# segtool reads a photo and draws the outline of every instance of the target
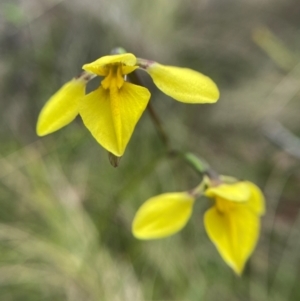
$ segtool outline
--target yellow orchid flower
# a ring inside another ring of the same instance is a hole
[[[242,181],[229,184],[221,184],[217,186],[207,188],[204,192],[206,196],[216,199],[215,205],[205,213],[204,220],[204,226],[209,237],[215,245],[224,261],[239,275],[242,273],[245,264],[247,260],[252,253],[257,243],[260,229],[260,217],[265,212],[263,195],[258,187],[252,183],[247,181]],[[167,193],[156,196],[149,199],[140,207],[135,216],[132,225],[132,230],[133,234],[136,238],[145,240],[163,238],[174,234],[181,230],[187,223],[191,215],[195,199],[202,194],[204,189],[203,183],[190,192],[181,192]]]
[[[130,139],[136,125],[147,105],[150,97],[150,92],[144,87],[126,81],[127,75],[139,68],[147,72],[161,91],[179,101],[187,103],[215,103],[219,97],[218,88],[210,78],[200,73],[190,69],[161,65],[155,62],[137,58],[131,53],[104,56],[93,62],[83,66],[83,74],[67,83],[55,94],[46,103],[39,116],[37,124],[37,134],[42,137],[68,125],[79,113],[85,125],[100,145],[117,157],[122,156]],[[99,87],[94,91],[85,96],[85,87],[88,81],[96,76],[104,77]]]
[[[222,184],[218,186],[208,188],[205,192],[205,195],[215,199],[215,205],[206,212],[204,218],[204,223],[207,234],[216,247],[224,261],[240,276],[247,260],[252,253],[258,241],[260,229],[260,217],[265,213],[265,204],[264,197],[259,188],[251,182],[244,181],[228,184]]]

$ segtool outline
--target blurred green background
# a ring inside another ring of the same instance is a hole
[[[150,300],[181,301],[258,300],[300,300],[300,184],[300,116],[300,6],[298,0],[223,0],[109,0],[68,0],[2,0],[0,4],[0,144],[0,301],[78,300],[131,301]],[[262,188],[267,200],[267,214],[263,219],[260,241],[241,278],[235,276],[222,260],[204,232],[203,214],[211,203],[205,198],[198,200],[191,220],[185,229],[175,236],[162,240],[145,242],[134,239],[131,233],[131,222],[138,207],[149,197],[163,192],[188,190],[198,184],[199,177],[181,161],[165,156],[163,146],[147,111],[141,118],[118,168],[111,167],[105,150],[100,147],[82,124],[80,118],[62,130],[43,138],[36,137],[35,126],[38,114],[46,100],[64,83],[80,72],[82,65],[109,53],[115,46],[121,46],[140,57],[155,60],[161,63],[193,68],[213,78],[220,88],[222,98],[214,105],[186,105],[175,101],[158,91],[149,77],[142,76],[152,95],[151,102],[161,119],[173,147],[204,156],[219,173],[253,181]]]

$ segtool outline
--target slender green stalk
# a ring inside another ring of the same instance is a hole
[[[183,152],[175,150],[172,150],[172,151],[168,153],[172,156],[174,156],[179,158],[193,169],[198,175],[203,176],[207,176],[213,184],[217,185],[221,183],[221,180],[219,175],[216,171],[212,169],[208,163],[202,158],[201,158],[190,152]]]
[[[207,186],[207,182],[205,178],[204,178],[202,182],[201,180],[201,183],[193,189],[188,192],[189,194],[195,198],[197,198],[201,196],[205,190],[205,189]]]

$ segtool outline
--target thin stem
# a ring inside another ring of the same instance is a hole
[[[149,102],[147,108],[148,111],[150,115],[152,121],[156,129],[156,130],[160,137],[167,150],[171,149],[170,148],[169,138],[164,129],[161,122],[152,105],[151,102]]]
[[[175,156],[179,158],[183,161],[188,165],[193,168],[193,169],[197,174],[202,176],[206,176],[210,179],[210,183],[214,185],[218,185],[222,182],[218,173],[213,169],[210,166],[204,159],[197,156],[192,153],[188,152],[182,152],[175,150],[173,150],[168,153],[172,156]]]
[[[207,182],[205,178],[204,178],[202,182],[197,186],[193,189],[188,192],[190,195],[196,198],[200,197],[203,193],[204,192],[207,185]]]

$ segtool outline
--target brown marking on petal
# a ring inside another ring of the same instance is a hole
[[[149,68],[152,65],[156,63],[155,61],[143,59],[137,59],[137,65],[142,68],[145,69]]]
[[[80,74],[73,78],[75,79],[76,79],[76,80],[81,78],[85,73],[86,72],[81,72]]]
[[[81,72],[78,76],[75,77],[76,80],[82,80],[86,82],[87,82],[94,78],[95,76],[96,78],[96,75],[91,73],[89,73],[85,71]]]

